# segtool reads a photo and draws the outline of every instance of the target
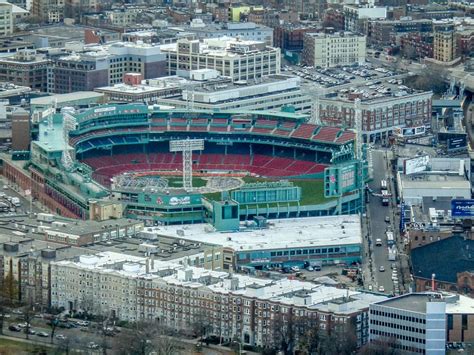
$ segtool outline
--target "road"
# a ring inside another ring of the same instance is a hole
[[[113,337],[100,335],[100,332],[93,328],[93,323],[89,326],[68,329],[56,327],[55,336],[53,339],[53,345],[81,350],[83,352],[93,355],[103,354],[102,347],[105,346],[108,348],[108,354],[113,354],[120,353],[121,348],[120,335],[130,331],[129,329],[122,328],[122,332]],[[9,325],[14,324],[25,323],[21,315],[13,315],[12,313],[11,318],[6,319],[3,330],[4,336],[25,340],[26,334],[22,332],[9,331]],[[173,340],[179,349],[178,354],[190,354],[195,353],[195,347],[197,340],[193,339],[174,337],[167,337]],[[209,355],[228,355],[233,354],[236,352],[226,346],[212,345],[202,347],[200,354]],[[31,322],[31,328],[36,332],[44,332],[51,335],[51,327],[46,324],[46,320],[39,318],[34,318]],[[39,343],[51,344],[51,337],[41,337],[35,334],[29,336],[29,340]],[[89,349],[90,342],[100,345],[100,349]],[[59,334],[65,335],[66,340],[62,340],[55,338]],[[251,352],[246,352],[249,354],[255,354]]]
[[[383,206],[380,197],[370,195],[367,206],[368,207],[367,216],[370,224],[369,231],[369,235],[372,264],[372,272],[375,279],[368,283],[371,284],[375,292],[379,286],[385,287],[385,293],[392,293],[394,290],[393,286],[391,266],[393,262],[388,260],[388,249],[386,233],[387,227],[396,232],[397,223],[394,219],[393,202],[388,206]],[[373,150],[372,154],[373,164],[373,180],[369,183],[369,187],[376,193],[380,193],[380,181],[383,180],[391,181],[391,171],[387,168],[390,151],[381,150]],[[382,240],[382,246],[375,246],[375,240],[379,238]],[[390,223],[384,222],[387,215],[390,219]],[[381,266],[385,268],[384,272],[378,271]]]

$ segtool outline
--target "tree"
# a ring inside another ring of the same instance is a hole
[[[418,55],[414,46],[410,44],[406,44],[403,48],[402,53],[405,58],[412,60],[414,60],[418,58]]]
[[[446,90],[448,86],[448,76],[446,70],[432,66],[427,66],[422,72],[415,76],[408,77],[405,81],[406,85],[415,89],[428,91],[429,90],[438,95],[442,95]]]
[[[140,321],[135,324],[134,329],[127,333],[121,335],[119,342],[120,354],[125,355],[147,355],[153,352],[159,355],[171,355],[175,353],[178,347],[176,343],[171,336],[166,335],[168,330],[160,325],[158,321]]]
[[[53,344],[54,340],[54,335],[56,330],[59,323],[59,319],[55,316],[56,317],[53,317],[49,323],[49,324],[51,328],[50,343]]]
[[[3,329],[5,316],[8,312],[7,303],[4,297],[0,294],[0,335],[3,335]]]
[[[375,342],[371,342],[362,347],[359,352],[360,355],[398,355],[402,353],[393,347],[389,345],[397,343],[396,339],[388,338],[383,338]]]
[[[29,338],[31,327],[31,321],[33,320],[34,316],[34,308],[32,303],[31,300],[29,302],[25,304],[22,308],[23,320],[24,321],[26,325],[24,329],[26,335],[26,339],[30,339]]]
[[[191,326],[193,333],[194,336],[198,338],[201,343],[212,333],[213,329],[213,327],[208,316],[208,314],[204,313],[206,312],[199,309],[199,313],[195,314],[194,315],[194,320]]]
[[[8,274],[4,277],[1,293],[7,305],[16,305],[19,301],[19,286],[18,282],[14,277],[12,271],[10,270]]]

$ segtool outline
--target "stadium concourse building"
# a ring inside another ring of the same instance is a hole
[[[143,220],[148,225],[163,225],[211,222],[219,230],[231,230],[239,228],[239,221],[252,220],[256,217],[279,218],[351,214],[361,211],[363,186],[367,175],[367,165],[354,158],[354,134],[351,130],[308,124],[308,116],[285,112],[258,111],[242,113],[174,110],[140,104],[124,105],[105,105],[81,111],[67,109],[38,121],[32,128],[35,135],[31,145],[31,155],[2,155],[3,175],[22,189],[32,191],[32,196],[58,214],[70,217],[100,220],[125,217]],[[203,141],[204,149],[194,151],[192,157],[193,189],[182,187],[183,152],[170,152],[170,141],[198,139]]]

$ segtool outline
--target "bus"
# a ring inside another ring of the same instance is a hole
[[[389,247],[393,246],[395,242],[394,239],[394,233],[392,231],[388,231],[386,232],[387,240],[387,244]]]
[[[382,190],[382,205],[384,206],[388,206],[389,204],[389,198],[390,196],[387,190]]]
[[[381,180],[381,191],[384,192],[382,191],[387,191],[388,189],[387,185],[387,181],[385,180]]]

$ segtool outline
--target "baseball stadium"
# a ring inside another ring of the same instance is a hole
[[[261,216],[267,218],[284,218],[358,213],[361,209],[363,188],[366,176],[366,166],[355,158],[355,136],[354,131],[308,123],[309,116],[284,111],[220,112],[177,110],[169,108],[139,104],[105,105],[83,110],[65,109],[60,113],[45,114],[35,122],[29,160],[19,160],[6,156],[2,158],[4,176],[24,189],[30,189],[33,196],[56,213],[69,217],[98,220],[124,217],[144,220],[147,225],[208,222],[223,223],[223,228],[229,228],[222,220],[246,220]]]

